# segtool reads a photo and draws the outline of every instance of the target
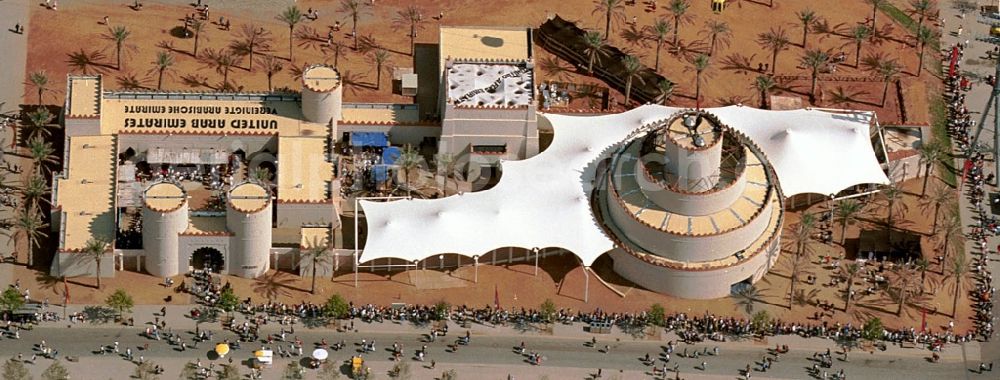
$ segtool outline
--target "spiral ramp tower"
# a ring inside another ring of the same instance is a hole
[[[243,182],[232,187],[228,193],[226,220],[227,229],[233,233],[230,243],[230,256],[227,262],[227,270],[228,274],[246,278],[254,278],[264,274],[269,268],[270,251],[272,244],[272,224],[271,199],[269,190],[263,185],[253,182]]]
[[[165,181],[161,181],[149,185],[143,193],[142,226],[142,237],[146,260],[145,265],[146,270],[151,274],[158,277],[174,276],[182,272],[178,257],[178,235],[187,229],[189,223],[187,195],[184,189],[176,183]],[[185,270],[188,263],[183,263]]]
[[[610,252],[616,273],[647,289],[687,299],[711,299],[725,296],[760,279],[777,259],[783,215],[781,190],[772,167],[759,147],[739,132],[721,123],[716,117],[705,111],[683,110],[666,119],[644,126],[618,146],[606,173],[598,206],[607,231],[618,247]]]

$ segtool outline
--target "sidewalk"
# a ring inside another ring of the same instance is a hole
[[[26,0],[2,0],[0,4],[0,15],[4,15],[0,29],[0,49],[3,53],[4,59],[0,59],[0,112],[5,112],[17,110],[22,101],[24,77],[26,72],[27,45],[27,34],[29,30],[29,22],[28,11],[30,2]],[[14,26],[18,21],[25,30],[24,34],[17,34],[13,32]]]
[[[962,71],[972,72],[982,77],[994,74],[995,68],[993,63],[973,65],[969,60],[982,61],[987,51],[992,49],[993,45],[975,40],[976,35],[986,35],[989,31],[989,27],[977,22],[978,12],[967,14],[965,18],[961,18],[958,11],[946,3],[939,3],[941,18],[945,20],[940,47],[945,49],[956,43],[963,43],[968,40],[970,45],[966,47],[961,67]],[[966,93],[966,105],[978,124],[992,89],[986,83],[976,83],[972,90]],[[966,187],[958,189],[959,211],[962,224],[967,227],[978,225],[975,210],[966,193]],[[1000,341],[994,339],[987,343],[981,344],[982,361],[993,361],[1000,360]],[[992,111],[987,118],[979,142],[992,147],[994,138]],[[994,259],[987,264],[991,273],[1000,273],[1000,264]],[[976,252],[975,241],[967,240],[965,246],[965,252],[969,254]],[[996,247],[1000,242],[999,237],[988,237],[986,247]],[[984,167],[984,173],[994,173],[994,163],[987,161]],[[997,187],[988,186],[984,189],[987,193],[997,191]],[[964,160],[955,159],[956,168],[963,167]],[[962,36],[952,35],[961,25],[963,32]],[[1000,302],[995,298],[994,310],[999,310]],[[968,363],[976,364],[976,360],[968,357]]]
[[[674,332],[662,334],[658,340],[637,338],[623,332],[617,328],[613,328],[611,334],[594,334],[584,331],[582,322],[571,325],[555,324],[551,335],[537,332],[523,332],[509,326],[492,327],[471,322],[469,329],[462,328],[457,323],[449,321],[450,331],[460,334],[467,330],[474,336],[491,336],[506,337],[527,336],[585,341],[594,337],[602,341],[614,340],[623,342],[636,341],[653,342],[658,341],[665,345],[669,340],[680,344],[680,340]],[[806,352],[821,352],[829,349],[835,351],[840,349],[833,340],[817,338],[805,338],[790,335],[768,336],[765,342],[746,341],[706,342],[702,345],[717,345],[726,350],[756,351],[786,344],[792,350]],[[167,321],[167,326],[178,330],[185,329],[193,330],[196,324],[194,320],[185,316],[194,307],[188,306],[166,306],[167,318],[160,317],[161,306],[144,305],[135,307],[130,315],[135,319],[136,328],[157,318]],[[419,329],[408,323],[401,323],[390,321],[379,323],[366,323],[356,318],[353,325],[358,333],[387,334],[428,334],[429,329]],[[958,345],[947,345],[940,354],[943,361],[958,361],[962,360],[979,361],[979,343],[966,344],[965,349]],[[921,346],[913,348],[903,348],[897,345],[889,344],[886,351],[877,353],[882,356],[921,358],[929,356],[930,352]],[[114,324],[96,324],[88,322],[72,324],[72,328],[120,328]],[[261,333],[277,333],[283,326],[276,323],[270,323],[261,327]],[[84,305],[70,305],[66,311],[71,314],[83,311]],[[71,325],[67,320],[57,322],[43,322],[42,326],[58,326]],[[219,330],[220,324],[202,324],[201,329]],[[241,323],[246,319],[241,313],[234,313],[236,323]],[[46,310],[60,314],[62,308],[58,306],[51,306]],[[351,320],[343,320],[341,326],[349,326]],[[316,330],[297,324],[296,328]],[[334,334],[334,328],[323,328]],[[859,356],[864,352],[856,351]]]

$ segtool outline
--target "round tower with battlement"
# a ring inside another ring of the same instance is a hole
[[[177,184],[172,182],[161,181],[152,184],[146,188],[143,194],[144,203],[142,211],[142,237],[145,254],[145,267],[149,273],[158,277],[175,276],[181,272],[178,256],[178,235],[188,228],[188,208],[187,195],[184,189]]]
[[[228,193],[226,220],[227,229],[233,234],[230,243],[230,255],[227,265],[227,273],[246,278],[254,278],[264,274],[269,268],[270,249],[272,244],[272,209],[270,193],[264,185],[253,182],[246,182],[233,186]]]
[[[302,73],[302,85],[301,106],[304,118],[311,122],[331,125],[335,129],[337,123],[341,116],[343,86],[341,77],[337,69],[327,65],[317,64],[306,67]]]

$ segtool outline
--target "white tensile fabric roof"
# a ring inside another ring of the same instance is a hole
[[[502,162],[502,177],[495,187],[484,191],[431,200],[416,199],[387,202],[360,201],[367,219],[368,233],[361,261],[392,257],[412,261],[444,253],[455,253],[468,256],[479,255],[504,247],[537,248],[558,247],[574,253],[589,267],[599,256],[613,248],[613,243],[598,226],[588,199],[597,164],[610,149],[639,127],[668,117],[681,108],[647,105],[619,114],[596,116],[540,115],[551,122],[555,138],[545,151],[529,159]],[[785,196],[808,192],[831,194],[856,184],[889,182],[874,154],[869,135],[870,113],[835,113],[813,110],[770,111],[738,106],[707,109],[724,123],[742,132],[758,144],[774,166]]]

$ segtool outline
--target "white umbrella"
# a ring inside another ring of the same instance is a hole
[[[320,349],[315,349],[312,354],[312,357],[317,360],[324,360],[328,357],[328,353],[325,349],[319,348]]]

